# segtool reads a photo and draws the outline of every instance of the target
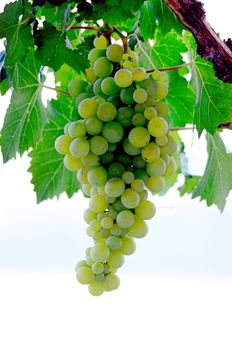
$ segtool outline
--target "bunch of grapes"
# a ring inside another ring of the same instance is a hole
[[[59,153],[64,155],[64,164],[67,169],[76,173],[84,195],[90,198],[89,207],[84,213],[84,220],[88,224],[87,233],[93,240],[93,247],[87,247],[85,260],[80,261],[76,267],[76,276],[78,281],[83,284],[87,284],[91,294],[95,296],[101,295],[105,291],[110,291],[119,287],[120,281],[115,272],[124,264],[124,256],[132,254],[136,250],[135,238],[143,238],[148,232],[148,226],[146,220],[152,219],[156,211],[154,204],[148,199],[148,190],[152,193],[157,193],[163,190],[165,186],[165,179],[176,171],[176,164],[173,156],[177,149],[176,141],[169,135],[169,125],[165,117],[168,113],[168,105],[162,100],[166,97],[168,90],[168,79],[166,73],[155,71],[149,75],[144,68],[138,66],[138,55],[130,49],[125,54],[122,46],[116,43],[110,44],[104,35],[94,38],[94,47],[89,53],[88,58],[91,66],[86,70],[86,80],[74,80],[69,83],[69,91],[71,95],[75,99],[78,112],[78,120],[65,125],[64,134],[58,137],[55,142],[55,148]]]

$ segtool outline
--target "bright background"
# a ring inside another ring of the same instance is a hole
[[[31,178],[28,172],[29,160],[26,156],[3,165],[0,161],[0,349],[9,350],[93,349],[97,350],[136,349],[179,350],[232,349],[232,253],[232,240],[231,219],[232,195],[228,200],[227,207],[222,215],[215,207],[207,208],[205,204],[196,199],[192,200],[187,196],[180,199],[175,187],[164,197],[153,197],[157,207],[157,214],[150,224],[150,230],[147,237],[138,241],[136,254],[127,258],[125,264],[119,273],[121,280],[120,289],[97,298],[90,297],[85,287],[76,283],[74,271],[75,263],[84,257],[85,248],[92,243],[85,233],[85,225],[81,217],[89,202],[79,194],[69,201],[64,194],[59,200],[47,201],[36,206],[36,197],[30,182]],[[209,21],[224,39],[231,36],[231,18],[232,5],[230,0],[221,0],[219,7],[217,1],[204,1]],[[198,141],[197,136],[186,130],[182,135],[186,143],[190,169],[195,174],[202,174],[207,159],[204,138]],[[2,124],[10,96],[0,97],[0,124]],[[231,133],[227,131],[225,138],[227,146],[232,150]],[[0,1],[0,12],[6,3],[11,1]]]

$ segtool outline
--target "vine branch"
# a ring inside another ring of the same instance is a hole
[[[167,4],[177,16],[182,23],[191,31],[195,38],[197,43],[197,51],[200,56],[204,59],[209,61],[213,63],[216,76],[221,80],[225,82],[232,83],[232,43],[231,39],[228,39],[227,42],[222,41],[207,21],[204,9],[202,3],[197,0],[164,0]]]

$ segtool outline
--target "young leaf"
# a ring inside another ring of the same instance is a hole
[[[23,11],[23,6],[18,1],[5,5],[4,12],[0,14],[0,38],[6,38],[7,40],[5,66],[11,66],[18,62],[23,60],[27,54],[28,48],[33,46],[33,39],[30,26],[26,27],[20,24],[19,19],[20,15],[22,15]]]
[[[193,193],[193,198],[200,196],[201,200],[206,200],[208,206],[216,204],[220,211],[223,211],[226,203],[226,199],[229,193],[232,188],[232,154],[227,152],[224,144],[222,140],[218,134],[213,135],[207,134],[207,141],[208,159],[205,171],[198,185],[195,189]]]
[[[23,63],[19,62],[16,64],[13,75],[13,82],[14,88],[10,103],[5,118],[3,127],[1,131],[1,148],[4,162],[6,162],[15,156],[18,151],[22,155],[29,147],[33,147],[40,138],[42,133],[42,129],[46,121],[46,111],[41,101],[40,95],[41,93],[41,87],[38,76],[40,65],[35,61],[33,49],[31,50]]]
[[[69,198],[79,189],[79,184],[76,178],[76,173],[72,173],[65,168],[63,161],[64,156],[59,154],[54,147],[55,139],[64,132],[64,127],[67,122],[77,119],[75,115],[76,108],[75,107],[74,100],[65,96],[59,96],[58,100],[53,100],[48,103],[48,116],[49,122],[45,127],[42,140],[38,143],[36,147],[29,155],[32,158],[29,170],[32,174],[32,184],[34,185],[34,189],[37,195],[37,203],[49,198],[58,197],[62,192],[66,192]]]
[[[209,133],[213,134],[217,129],[220,124],[227,122],[232,121],[232,85],[228,83],[224,83],[216,78],[214,72],[213,68],[211,63],[207,62],[199,57],[196,57],[195,64],[192,69],[192,80],[197,96],[196,100],[195,113],[194,117],[197,128],[199,136],[205,128]]]

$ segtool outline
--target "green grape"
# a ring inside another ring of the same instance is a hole
[[[158,87],[158,83],[157,82],[152,80],[153,79],[148,79],[146,83],[147,89],[147,91],[148,95],[156,98],[157,91]]]
[[[148,124],[148,130],[151,135],[155,137],[162,137],[167,135],[169,128],[168,123],[164,118],[160,117],[155,117],[150,120]]]
[[[136,127],[132,129],[131,130],[128,136],[129,141],[131,144],[133,146],[137,148],[141,148],[146,146],[149,143],[150,139],[150,135],[147,129],[143,127]]]
[[[77,171],[82,167],[82,163],[81,163],[80,159],[77,158],[72,156],[73,155],[67,154],[66,154],[63,160],[64,162],[65,167],[70,171],[75,172]]]
[[[108,174],[109,178],[113,178],[117,177],[120,178],[125,171],[125,167],[121,164],[117,162],[114,162],[113,164],[112,162],[108,168]]]
[[[127,208],[122,204],[121,199],[117,198],[119,199],[116,199],[114,203],[112,205],[114,209],[118,212],[122,211],[123,210]]]
[[[104,35],[100,35],[100,36],[95,38],[93,42],[94,45],[97,49],[104,50],[106,49],[108,45],[108,41],[106,37]]]
[[[96,95],[102,95],[103,93],[101,88],[101,84],[103,80],[103,78],[99,78],[94,82],[93,87],[93,91],[96,97]]]
[[[87,156],[87,155],[89,152],[90,148],[88,140],[87,140],[84,138],[77,138],[72,141],[70,145],[70,152],[73,157],[81,158]]]
[[[128,127],[132,125],[132,117],[134,114],[134,112],[132,108],[126,107],[120,107],[117,112],[117,116],[116,118],[117,120],[122,126],[127,127]]]
[[[153,107],[147,107],[144,111],[144,116],[147,120],[151,120],[153,118],[158,117],[158,113],[156,109]]]
[[[121,236],[123,231],[122,230],[121,226],[120,228],[118,224],[113,224],[112,229],[111,227],[110,231],[113,236]]]
[[[94,194],[91,198],[89,204],[90,209],[94,212],[97,213],[103,212],[107,209],[108,205],[108,204],[105,199],[104,196],[98,194]]]
[[[131,155],[136,155],[140,154],[140,148],[133,146],[130,142],[128,138],[126,138],[123,144],[124,151],[128,154]]]
[[[160,147],[160,151],[161,155],[167,154],[171,155],[175,155],[174,154],[177,150],[178,146],[177,142],[169,135],[167,135],[168,139],[168,140],[167,144],[163,147]]]
[[[136,67],[133,71],[133,77],[134,81],[143,81],[147,79],[147,75],[146,70],[142,67]]]
[[[143,180],[141,179],[135,179],[131,184],[131,189],[137,192],[142,192],[144,190],[145,186],[145,184]]]
[[[157,145],[162,147],[163,146],[167,145],[168,141],[168,137],[166,136],[162,136],[164,137],[156,137],[155,141]]]
[[[120,141],[123,137],[124,133],[124,129],[123,128],[119,123],[112,121],[107,123],[103,126],[103,128],[102,133],[106,140],[111,143],[116,143]]]
[[[136,238],[142,238],[147,235],[148,231],[148,226],[145,221],[140,219],[136,219],[134,223],[129,229],[129,234]]]
[[[162,101],[158,101],[155,105],[156,106],[154,106],[157,111],[162,115],[164,116],[169,114],[169,109],[167,103],[166,103]]]
[[[139,192],[140,200],[142,201],[147,199],[148,197],[148,191],[144,190],[141,192]]]
[[[124,153],[120,154],[119,153],[116,157],[117,160],[121,163],[126,166],[131,165],[132,157]]]
[[[100,231],[101,227],[101,225],[99,221],[100,220],[95,219],[91,221],[89,225],[90,225],[91,228],[95,231]]]
[[[143,114],[139,113],[137,113],[133,115],[132,120],[132,124],[135,126],[144,126],[146,123],[146,119]]]
[[[103,122],[96,117],[93,117],[86,120],[85,125],[86,130],[89,135],[94,136],[100,134],[102,130],[103,126]]]
[[[104,167],[100,166],[96,166],[89,170],[88,173],[87,177],[89,184],[93,186],[98,187],[105,184],[107,180],[107,172]]]
[[[91,282],[88,287],[89,293],[93,296],[99,296],[103,294],[105,290],[104,285],[103,283],[98,281],[93,281],[95,282]]]
[[[114,95],[119,91],[119,87],[115,84],[114,79],[113,77],[108,77],[104,79],[103,80],[101,83],[101,89],[104,94],[108,96],[110,96]]]
[[[166,83],[159,82],[157,85],[157,89],[154,95],[153,96],[157,99],[163,99],[167,96],[168,92],[168,87]]]
[[[149,163],[147,163],[146,168],[146,170],[149,176],[162,176],[164,173],[166,169],[166,164],[164,160],[160,158],[157,158],[157,159]]]
[[[81,93],[85,92],[87,84],[84,80],[74,79],[69,82],[68,89],[69,94],[74,98],[75,98]]]
[[[161,160],[162,158],[165,162],[167,166],[169,162],[171,157],[170,158],[169,154],[165,153],[167,154],[161,154],[160,156]]]
[[[83,168],[80,168],[77,172],[77,178],[80,183],[81,181],[81,184],[86,184],[88,183],[87,176],[87,170]]]
[[[156,208],[154,204],[151,201],[147,200],[142,200],[137,207],[136,209],[135,207],[135,214],[138,219],[145,220],[149,220],[153,218],[156,212]]]
[[[108,151],[110,152],[114,152],[116,150],[117,146],[116,144],[110,143],[108,145]]]
[[[118,197],[122,195],[125,189],[125,185],[124,181],[120,178],[115,177],[108,180],[105,185],[105,191],[108,196],[113,197]]]
[[[158,158],[159,158],[161,151],[160,152],[160,147],[154,142],[150,142],[148,145],[143,148],[141,153],[143,158],[145,161],[150,162],[154,161]]]
[[[97,113],[98,105],[97,101],[93,98],[87,98],[80,102],[80,103],[78,106],[78,111],[81,117],[86,119],[89,118],[96,117]]]
[[[157,177],[151,176],[148,181],[146,185],[149,190],[153,193],[157,193],[162,191],[165,187],[165,182],[163,178],[164,177],[158,176]]]
[[[114,159],[114,155],[113,152],[108,152],[108,151],[105,153],[101,156],[100,155],[100,159],[103,164],[107,164],[112,163],[113,159]]]
[[[122,228],[128,228],[132,226],[134,222],[135,218],[133,213],[129,210],[122,210],[117,216],[116,221],[118,225]]]
[[[86,155],[86,156],[81,159],[82,164],[86,167],[89,168],[99,165],[99,157],[96,155],[90,152]]]
[[[168,77],[167,73],[163,72],[161,72],[157,70],[158,71],[154,71],[151,76],[152,78],[153,79],[159,81],[167,82],[168,81]]]
[[[113,225],[113,219],[111,217],[107,216],[108,217],[104,217],[101,221],[101,227],[104,229],[110,229]]]
[[[126,189],[124,193],[121,195],[121,199],[122,203],[126,208],[131,209],[136,208],[138,205],[140,201],[140,198],[137,192],[131,189]]]
[[[100,232],[100,236],[104,238],[106,238],[111,235],[111,233],[109,229],[101,229]]]
[[[89,224],[92,220],[96,219],[96,213],[94,212],[89,208],[87,208],[84,212],[84,219],[87,224]]]
[[[106,182],[105,180],[104,185],[103,183],[100,187],[99,185],[98,192],[99,194],[105,196],[106,195],[104,186]],[[103,168],[104,170],[106,169],[104,168]]]
[[[105,57],[99,57],[95,62],[93,66],[93,70],[96,76],[101,78],[105,78],[111,74],[113,70],[113,64]]]
[[[93,84],[97,78],[96,73],[95,75],[94,71],[92,67],[88,67],[90,68],[85,69],[85,73],[87,81],[91,84]]]
[[[131,71],[127,69],[119,69],[114,76],[114,80],[117,85],[122,88],[125,88],[130,86],[133,82],[133,75]]]
[[[105,280],[105,274],[104,273],[100,273],[102,274],[95,275],[95,280],[102,283],[102,285]]]
[[[108,143],[104,137],[102,136],[97,136],[99,135],[92,137],[90,140],[90,149],[92,153],[97,155],[101,155],[107,152],[108,148]]]
[[[109,256],[107,260],[108,265],[109,263],[110,268],[114,268],[118,269],[119,268],[123,265],[125,260],[123,255],[118,251],[112,251]]]
[[[81,120],[80,120],[70,123],[70,124],[68,128],[68,134],[73,138],[80,138],[85,136],[86,134],[86,130],[85,126]]]
[[[120,94],[120,98],[123,103],[127,105],[130,105],[134,103],[133,94],[135,90],[134,86],[130,85],[132,86],[125,88],[121,89]]]
[[[95,274],[99,274],[103,273],[104,269],[104,264],[100,262],[95,262],[91,267],[92,272]]]
[[[93,97],[92,96],[91,94],[87,92],[84,92],[80,94],[76,97],[75,102],[77,109],[79,105],[83,100]]]
[[[137,103],[134,108],[135,112],[138,113],[144,113],[145,109],[148,107],[147,104],[148,103]]]
[[[137,179],[141,179],[143,180],[146,185],[149,179],[149,176],[148,175],[144,169],[136,169],[134,172],[135,178]]]
[[[111,273],[107,275],[105,279],[104,285],[106,293],[107,292],[112,291],[116,289],[120,286],[120,280],[118,276],[112,273]]]
[[[130,255],[134,253],[136,249],[136,245],[134,239],[132,237],[128,236],[125,236],[121,238],[122,242],[122,246],[120,250],[120,252],[124,255]]]
[[[88,59],[91,65],[94,65],[94,62],[100,57],[106,56],[105,55],[105,51],[97,48],[94,48],[90,50],[88,54]]]
[[[109,265],[106,263],[104,263],[104,274],[107,275],[111,272]]]
[[[108,46],[106,50],[106,55],[109,60],[116,63],[121,61],[123,56],[124,51],[123,50],[122,46],[121,46],[117,44],[112,44]]]
[[[90,197],[91,185],[89,184],[82,184],[81,189],[84,195],[87,195],[85,196]]]
[[[103,243],[98,243],[94,245],[91,250],[91,257],[93,261],[98,262],[105,262],[108,258],[110,254],[110,251],[108,247]]]
[[[135,178],[133,173],[129,171],[127,171],[123,173],[122,178],[122,179],[125,183],[126,184],[131,184]]]
[[[117,105],[121,104],[121,102],[119,94],[116,94],[116,95],[108,97],[107,101],[112,103],[116,106],[119,106]]]
[[[136,103],[143,103],[147,100],[148,96],[148,95],[145,89],[141,88],[137,88],[134,92],[133,94],[133,98]]]
[[[103,121],[106,122],[113,121],[111,120],[115,119],[117,112],[116,108],[112,103],[108,102],[104,102],[98,106],[97,113],[98,118]]]
[[[163,172],[163,176],[168,177],[168,176],[172,176],[176,171],[177,170],[177,166],[175,160],[172,158],[171,158],[168,164],[164,173]]]
[[[108,248],[112,251],[115,251],[120,249],[122,245],[122,241],[120,237],[114,236],[109,236],[106,240],[106,244]]]
[[[79,283],[84,284],[88,284],[93,282],[94,280],[94,275],[90,267],[86,266],[81,266],[83,267],[79,267],[76,271],[76,277]]]
[[[69,122],[65,124],[64,129],[64,133],[65,135],[69,135],[68,131],[69,125],[73,122]]]
[[[86,260],[82,260],[78,262],[75,267],[75,272],[81,267],[88,267],[87,262],[86,264]]]
[[[70,145],[73,140],[69,135],[62,135],[58,137],[57,137],[55,141],[55,148],[57,152],[63,155],[69,154],[69,149]]]
[[[146,162],[141,155],[137,155],[139,156],[135,156],[133,159],[133,166],[137,168],[144,168],[146,166]]]

